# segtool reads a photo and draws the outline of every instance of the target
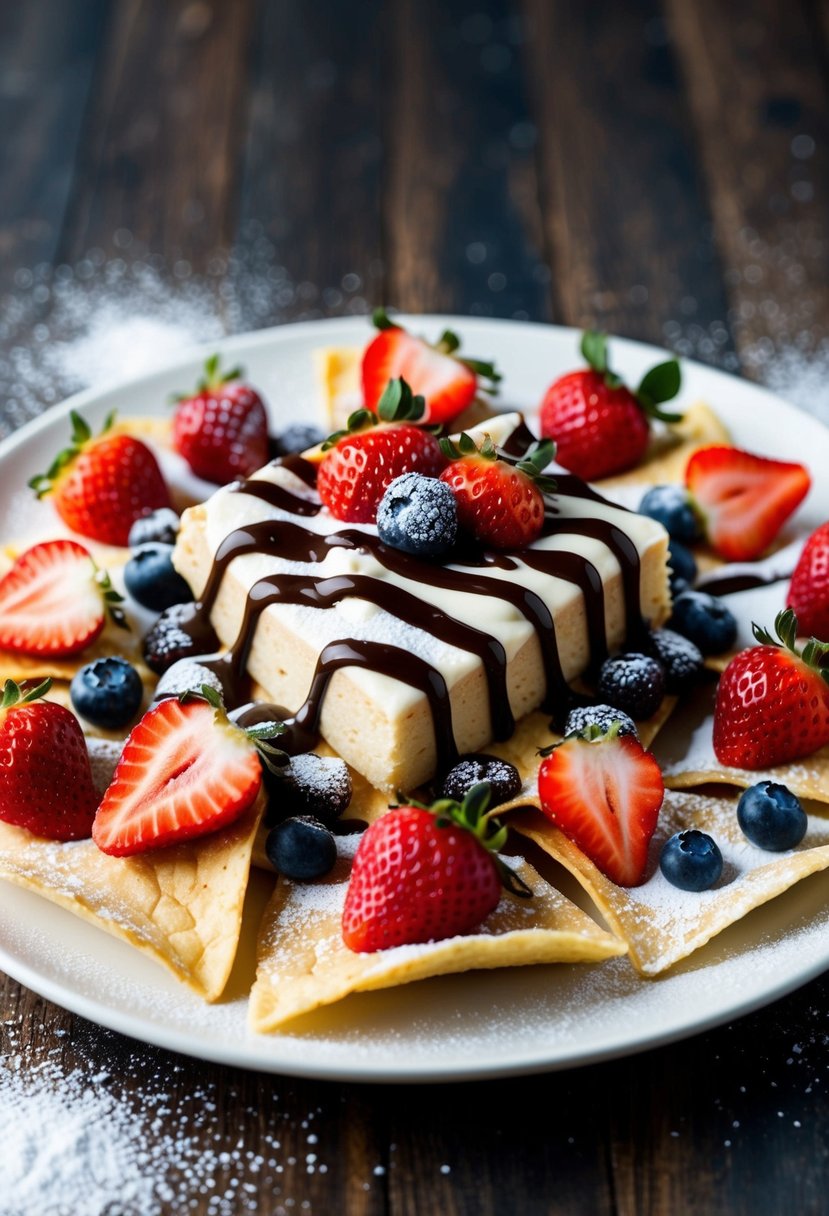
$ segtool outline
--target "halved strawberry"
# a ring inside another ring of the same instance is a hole
[[[753,560],[766,550],[789,517],[804,499],[811,485],[810,475],[804,465],[765,458],[730,446],[711,446],[699,450],[690,458],[686,470],[686,484],[704,519],[707,538],[720,556],[729,561]]]
[[[492,363],[455,356],[460,347],[460,339],[451,331],[444,331],[436,345],[431,345],[390,320],[384,310],[378,308],[373,315],[373,322],[380,332],[368,345],[363,355],[362,376],[364,404],[367,409],[375,409],[390,380],[402,377],[411,386],[413,393],[425,399],[424,424],[445,423],[458,415],[472,403],[480,387],[482,391],[494,392],[501,378]],[[488,385],[479,385],[479,378],[488,381]]]
[[[787,604],[796,614],[801,635],[812,636],[829,643],[829,521],[819,526],[807,540],[792,576],[787,596]]]
[[[649,845],[664,797],[664,785],[659,765],[633,735],[620,735],[614,723],[606,733],[594,725],[569,736],[542,761],[539,772],[539,791],[543,813],[588,856],[607,878],[621,886],[638,886],[645,880]]]
[[[282,729],[273,723],[269,733],[260,726],[244,730],[230,723],[215,692],[204,688],[204,699],[167,699],[148,711],[129,735],[111,783],[97,811],[92,830],[93,840],[105,854],[124,856],[173,844],[216,830],[231,823],[253,804],[263,780],[256,742]]]
[[[96,639],[103,630],[108,612],[119,625],[126,627],[123,614],[117,605],[123,598],[112,589],[108,575],[97,568],[88,550],[75,541],[62,539],[39,543],[23,553],[0,581],[0,649],[36,656],[66,657],[80,653]]]

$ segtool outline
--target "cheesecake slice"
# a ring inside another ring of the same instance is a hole
[[[412,790],[449,765],[457,754],[480,750],[494,739],[509,737],[516,719],[541,706],[552,710],[567,699],[567,684],[611,651],[636,640],[643,624],[660,625],[669,613],[666,532],[658,523],[610,504],[573,476],[559,472],[542,536],[528,548],[514,553],[474,553],[444,565],[411,557],[380,543],[374,524],[343,524],[321,507],[313,485],[313,465],[293,458],[269,465],[243,483],[226,487],[184,514],[174,562],[194,590],[221,641],[274,702],[295,713],[310,738],[316,730],[352,766],[378,788]],[[520,414],[496,416],[470,432],[479,441],[485,433],[515,455],[530,440]]]

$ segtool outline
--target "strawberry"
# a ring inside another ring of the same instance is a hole
[[[373,315],[373,322],[380,332],[368,345],[363,355],[362,378],[364,404],[367,409],[376,409],[389,380],[403,377],[415,393],[425,399],[424,423],[432,424],[448,422],[471,405],[479,389],[494,393],[501,378],[492,363],[456,356],[461,341],[451,330],[444,331],[436,345],[430,345],[390,320],[384,310],[378,308]],[[479,378],[489,381],[487,386],[479,385]]]
[[[170,495],[157,461],[149,447],[138,439],[121,433],[108,434],[116,414],[109,415],[99,436],[93,437],[90,427],[80,415],[71,411],[72,431],[70,446],[59,454],[45,475],[36,475],[28,483],[39,498],[50,495],[58,513],[68,527],[84,536],[112,545],[126,546],[131,525],[139,518],[159,508],[171,506]]]
[[[807,494],[812,481],[804,465],[765,458],[728,446],[711,446],[698,450],[690,459],[686,468],[686,485],[704,522],[706,537],[721,557],[728,561],[744,561],[756,558],[770,545],[786,521]]]
[[[96,639],[103,630],[107,614],[121,627],[128,627],[119,605],[122,598],[112,587],[107,573],[97,569],[89,552],[76,541],[60,539],[37,544],[20,555],[12,567],[0,581],[0,649],[35,656],[66,657],[80,653]]]
[[[716,756],[723,764],[752,770],[762,769],[809,755],[829,742],[829,671],[821,667],[821,661],[829,651],[829,646],[812,638],[799,653],[795,645],[798,629],[797,618],[791,609],[785,609],[775,619],[775,638],[755,624],[752,629],[760,645],[746,649],[733,658],[720,677],[714,711],[713,744]]]
[[[797,617],[801,634],[829,642],[829,522],[823,524],[809,537],[799,559],[791,579],[786,602]]]
[[[93,840],[104,853],[120,857],[174,844],[216,830],[231,823],[253,804],[263,780],[258,750],[286,759],[263,742],[282,729],[277,723],[267,723],[244,730],[230,723],[216,691],[203,685],[202,696],[165,699],[145,714],[128,737],[110,785],[97,811],[92,829]],[[265,763],[272,762],[266,753]]]
[[[516,895],[527,897],[532,893],[495,854],[506,842],[507,830],[490,821],[486,811],[492,791],[487,781],[473,786],[461,804],[448,798],[427,807],[417,803],[395,807],[373,823],[362,837],[353,862],[342,919],[343,940],[352,951],[364,953],[409,944],[436,941],[473,931],[499,904],[502,883]]]
[[[67,841],[89,838],[98,800],[94,787],[87,745],[78,720],[68,709],[56,703],[39,699],[49,691],[51,680],[47,679],[35,687],[23,690],[12,680],[6,680],[0,702],[0,819],[51,840]]]
[[[678,363],[673,359],[656,366],[646,373],[634,393],[609,369],[606,335],[589,331],[584,333],[580,349],[590,368],[572,372],[558,379],[549,387],[541,404],[540,417],[541,434],[556,440],[558,461],[572,472],[587,480],[599,479],[634,467],[644,456],[648,444],[651,418],[676,423],[682,416],[662,411],[659,406],[677,395],[682,379]]]
[[[664,787],[660,768],[651,754],[645,751],[634,735],[619,733],[619,723],[613,723],[606,732],[594,725],[569,735],[546,755],[539,769],[539,790],[542,812],[589,857],[607,878],[621,886],[638,886],[645,880],[649,843],[655,829],[664,794]]]
[[[335,518],[351,522],[374,522],[377,507],[389,483],[404,473],[418,472],[428,476],[438,476],[445,463],[435,436],[414,423],[422,418],[424,405],[422,397],[414,397],[406,380],[398,379],[389,382],[375,412],[368,410],[357,410],[348,418],[348,429],[334,434],[323,444],[324,455],[318,470],[317,487],[321,500]]]
[[[456,497],[459,523],[481,543],[498,549],[509,549],[527,546],[539,536],[544,522],[544,490],[552,490],[554,482],[539,475],[554,456],[554,445],[549,442],[537,443],[516,465],[499,458],[488,434],[479,449],[469,435],[461,434],[457,445],[447,438],[440,441],[441,448],[451,462],[440,475],[440,479],[450,486]]]
[[[195,393],[181,395],[176,398],[178,404],[173,422],[173,445],[198,477],[220,484],[248,476],[265,464],[269,455],[268,423],[266,410],[261,397],[254,389],[242,381],[243,369],[235,368],[225,374],[219,370],[220,357],[216,354],[207,359],[204,374]]]

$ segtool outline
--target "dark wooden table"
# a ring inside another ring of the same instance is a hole
[[[796,336],[815,347],[829,335],[827,83],[829,8],[815,0],[514,0],[45,0],[0,5],[0,357],[27,337],[7,319],[21,290],[89,257],[143,258],[163,276],[193,278],[216,288],[259,265],[279,287],[252,304],[237,289],[228,323],[238,326],[363,310],[381,300],[403,308],[594,324],[753,373]],[[213,1190],[193,1185],[188,1211],[396,1213],[817,1213],[827,1211],[829,976],[761,1012],[678,1045],[601,1066],[529,1079],[443,1087],[375,1088],[287,1080],[200,1064],[102,1032],[0,976],[2,1065],[35,1075],[47,1060],[100,1078],[98,1085],[142,1096],[149,1149],[187,1113],[194,1147],[217,1152]],[[4,381],[6,426],[32,413]],[[48,290],[24,316],[31,328],[50,322]],[[327,1170],[308,1168],[309,1125]],[[166,1097],[154,1125],[145,1111],[152,1088]],[[279,1140],[280,1171],[258,1163]]]

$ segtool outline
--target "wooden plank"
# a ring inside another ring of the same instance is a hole
[[[521,51],[523,31],[514,5],[507,0],[489,0],[472,8],[461,0],[399,0],[394,7],[392,88],[389,105],[391,132],[387,145],[388,178],[384,216],[389,268],[389,301],[409,311],[445,311],[541,320],[551,316],[548,269],[544,255],[535,169],[535,131],[523,90]]]
[[[70,190],[84,112],[89,94],[106,8],[105,0],[32,0],[26,3],[0,5],[0,127],[4,133],[0,146],[0,290],[13,286],[16,268],[31,268],[54,259]]]
[[[235,0],[231,5],[218,0],[170,0],[162,5],[152,0],[123,0],[114,7],[101,60],[101,69],[83,138],[83,152],[60,255],[71,263],[94,246],[135,256],[145,250],[162,255],[184,275],[189,267],[202,271],[217,248],[231,243],[237,170],[252,0]]]
[[[695,163],[693,140],[672,52],[654,0],[633,0],[623,5],[606,0],[576,6],[563,0],[527,0],[529,65],[538,115],[545,231],[551,251],[557,316],[578,326],[597,325],[612,332],[662,343],[665,325],[671,321],[705,327],[726,317],[726,305],[703,185]]]
[[[668,0],[667,6],[690,98],[716,226],[716,236],[726,268],[738,345],[749,370],[768,359],[770,352],[803,334],[816,346],[829,330],[829,279],[826,253],[829,236],[829,116],[823,49],[802,5],[736,0],[728,8],[728,37],[713,34],[722,24],[722,6],[714,0],[688,4],[681,0]],[[826,35],[829,41],[829,18],[823,5]]]
[[[363,0],[358,13],[348,4],[309,4],[304,0],[261,0],[255,29],[248,132],[244,153],[238,235],[241,246],[255,257],[257,249],[275,277],[273,320],[363,311],[383,302],[382,222],[380,205],[386,69],[382,43],[384,7],[380,0]]]

